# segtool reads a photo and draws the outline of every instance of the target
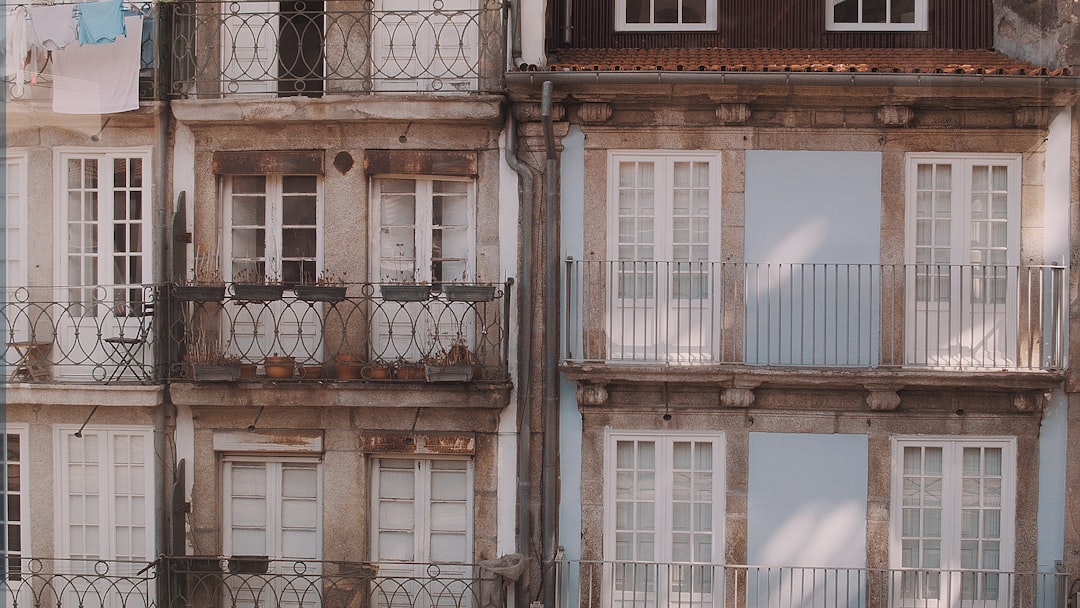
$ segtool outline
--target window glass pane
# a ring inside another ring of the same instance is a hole
[[[682,23],[706,23],[706,0],[683,0]]]
[[[915,23],[915,0],[891,0],[891,10],[890,23]]]

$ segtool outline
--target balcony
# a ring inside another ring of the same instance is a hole
[[[509,308],[512,279],[503,284],[446,286],[433,291],[427,285],[419,298],[407,299],[384,297],[382,285],[350,284],[329,298],[277,285],[275,294],[245,294],[240,286],[218,287],[216,295],[193,295],[179,286],[22,287],[9,292],[0,309],[6,343],[3,359],[11,382],[42,383],[150,384],[206,380],[196,376],[196,365],[231,369],[231,374],[211,376],[210,381],[237,381],[245,367],[251,374],[248,380],[283,382],[409,380],[505,383],[508,379]],[[281,375],[268,368],[280,360],[286,365]],[[478,288],[460,297],[455,289]],[[453,367],[459,375],[445,375]]]
[[[142,37],[140,43],[141,50],[139,62],[138,97],[140,101],[151,101],[163,99],[165,94],[164,62],[159,54],[158,40],[168,20],[167,12],[158,2],[124,2],[124,8],[128,13],[143,15]],[[31,48],[23,70],[8,74],[5,83],[5,99],[9,102],[43,103],[52,102],[55,80],[49,54],[43,49]],[[25,10],[31,3],[19,4],[7,4],[8,19],[25,18]]]
[[[409,93],[414,94],[468,94],[500,91],[504,63],[504,3],[493,0],[445,0],[421,9],[404,8],[389,0],[369,0],[353,3],[325,3],[321,0],[293,0],[271,3],[248,0],[225,2],[199,0],[174,3],[172,94],[180,97],[215,98],[223,96],[266,97],[304,96],[317,97],[333,94]]]
[[[326,608],[347,608],[353,606],[427,608],[478,608],[482,606],[506,606],[507,582],[484,564],[391,563],[282,560],[249,557],[227,558],[208,556],[162,558],[152,563],[44,558],[9,558],[4,590],[5,606],[51,606],[57,608],[130,608],[212,606],[276,608],[302,606]]]
[[[1056,266],[985,266],[939,265],[707,263],[646,261],[571,261],[566,262],[566,336],[564,357],[567,363],[600,362],[611,365],[738,366],[745,369],[776,368],[899,369],[954,372],[993,371],[1058,372],[1066,366],[1066,271]]]
[[[989,570],[889,569],[744,566],[701,563],[677,563],[564,561],[557,564],[559,589],[556,604],[557,608],[613,608],[647,606],[674,606],[750,608],[1062,608],[1075,605],[1080,596],[1077,589],[1067,589],[1069,577],[1065,572],[1023,573]]]

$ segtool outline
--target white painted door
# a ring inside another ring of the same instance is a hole
[[[224,476],[224,553],[230,559],[240,556],[266,556],[270,561],[266,573],[235,573],[228,576],[226,605],[251,608],[262,605],[302,608],[320,605],[321,588],[319,583],[322,527],[321,479],[319,463],[309,461],[274,461],[230,459],[226,461]]]
[[[371,257],[379,262],[373,266],[373,282],[385,284],[396,283],[414,283],[431,286],[436,292],[442,283],[474,280],[475,204],[473,185],[470,180],[449,178],[385,178],[375,180],[374,193],[375,225],[377,237]],[[459,335],[471,349],[475,346],[473,332],[475,323],[467,303],[432,300],[421,302],[397,302],[383,299],[373,312],[371,359],[416,361],[440,349],[447,349]]]
[[[372,519],[372,559],[379,564],[378,578],[373,582],[372,603],[379,608],[471,608],[477,588],[470,580],[474,575],[469,564],[472,558],[472,503],[473,469],[471,461],[425,459],[379,458],[374,461],[372,491],[373,500]]]
[[[609,359],[624,360],[680,362],[709,361],[719,349],[719,331],[714,319],[713,301],[718,301],[714,257],[719,252],[719,206],[714,200],[719,194],[719,163],[715,158],[686,155],[613,155],[611,159],[611,257],[613,264],[609,286]]]
[[[151,295],[144,285],[151,282],[152,262],[150,152],[117,151],[111,152],[60,152],[57,158],[58,178],[61,256],[59,290],[55,295],[60,305],[55,309],[57,336],[50,355],[56,364],[53,376],[102,380],[111,376],[114,368],[125,358],[125,350],[108,345],[103,339],[120,336],[134,339],[149,319],[141,315]],[[152,364],[152,352],[148,345],[136,347],[134,358],[146,368]]]
[[[278,2],[251,0],[222,2],[223,21],[221,46],[222,52],[223,94],[263,94],[267,96],[276,96],[278,85],[279,56],[278,52],[279,18]]]
[[[910,227],[908,282],[907,363],[941,367],[1002,368],[1017,364],[1019,241],[1019,195],[1020,161],[1017,156],[962,159],[912,157],[908,166],[913,176],[909,198],[912,202]]]

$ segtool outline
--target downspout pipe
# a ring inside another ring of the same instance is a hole
[[[507,122],[505,156],[506,163],[518,174],[520,180],[519,195],[521,230],[520,268],[521,286],[518,305],[519,313],[517,355],[517,409],[516,416],[518,425],[516,511],[516,546],[521,554],[528,556],[531,537],[530,515],[531,453],[531,388],[533,384],[532,363],[532,333],[535,326],[531,298],[523,296],[532,292],[534,281],[533,247],[535,178],[532,169],[518,158],[518,145],[517,124],[510,112]],[[514,605],[526,608],[530,603],[523,584],[518,584]]]
[[[542,580],[543,603],[550,608],[555,607],[555,567],[558,507],[558,406],[559,384],[558,369],[560,328],[559,320],[560,287],[559,280],[560,262],[558,234],[558,159],[552,119],[552,100],[553,84],[549,81],[542,85],[541,115],[546,149],[543,261],[544,265],[542,326],[544,331],[542,392],[543,400],[542,490],[543,494],[542,523],[542,549],[546,567]]]
[[[527,64],[522,55],[521,24],[521,0],[510,0],[510,14],[507,25],[510,42],[511,46],[509,55],[511,59],[510,71],[523,68]]]
[[[165,307],[160,305],[165,295],[160,290],[168,288],[168,284],[172,279],[168,263],[171,248],[167,206],[169,201],[167,180],[169,161],[167,150],[169,150],[170,112],[169,101],[162,101],[156,127],[156,152],[153,162],[154,179],[153,236],[156,247],[155,263],[152,271],[153,281],[160,291],[155,295],[159,305],[155,307],[155,321],[158,325],[156,331],[155,342],[160,345],[167,345],[165,341],[167,324],[161,321],[168,317]],[[169,531],[172,521],[166,489],[172,484],[165,478],[172,469],[172,460],[168,450],[168,421],[173,410],[166,374],[166,383],[154,415],[154,446],[155,460],[154,469],[155,515],[156,522],[154,543],[156,556],[169,554]],[[168,349],[162,346],[155,349],[156,369],[166,369]],[[156,44],[158,52],[164,47],[160,37]]]

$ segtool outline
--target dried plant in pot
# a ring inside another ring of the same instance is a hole
[[[188,375],[193,381],[206,382],[235,381],[240,378],[240,357],[229,354],[216,335],[197,334],[188,342],[185,357]]]
[[[235,299],[246,302],[265,302],[279,300],[284,296],[284,286],[278,278],[268,277],[263,273],[246,267],[237,272],[233,277],[232,294]]]
[[[435,353],[425,361],[425,377],[428,382],[467,382],[478,376],[480,371],[479,360],[475,353],[471,351],[463,338],[457,337],[449,347]]]
[[[297,299],[312,302],[339,302],[344,300],[346,296],[346,272],[336,273],[324,269],[313,282],[309,277],[302,283],[293,288]]]
[[[218,256],[211,250],[201,247],[196,254],[190,278],[182,280],[173,286],[173,293],[176,300],[194,302],[220,302],[224,300],[225,294],[225,284],[220,273]]]

